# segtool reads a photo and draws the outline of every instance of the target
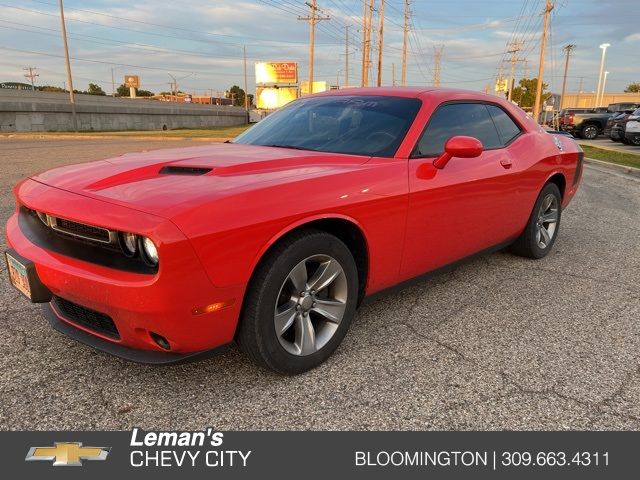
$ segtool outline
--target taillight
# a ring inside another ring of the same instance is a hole
[[[574,115],[572,114],[571,113],[568,117],[568,123],[574,123]]]

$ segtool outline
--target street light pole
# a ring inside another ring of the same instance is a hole
[[[600,99],[600,102],[602,102],[604,98],[605,90],[606,86],[607,78],[610,72],[605,70],[604,75],[602,87]]]
[[[74,90],[73,86],[70,62],[67,37],[64,13],[63,0],[59,0],[60,15],[61,23],[61,31],[63,39],[63,43],[65,56],[66,70],[67,82],[69,86],[69,95],[71,107],[73,127],[74,131],[78,131],[75,103]]]
[[[600,49],[602,49],[602,53],[597,87],[594,107],[599,107],[601,87],[603,76],[605,62],[606,52],[607,48],[611,45],[608,43],[604,43],[600,45]]]

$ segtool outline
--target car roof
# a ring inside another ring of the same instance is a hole
[[[423,87],[367,87],[345,88],[337,90],[331,90],[313,95],[314,97],[323,96],[395,96],[411,98],[439,97],[454,96],[467,96],[471,99],[485,99],[495,101],[502,101],[502,98],[476,91],[460,89],[440,87],[425,86]]]

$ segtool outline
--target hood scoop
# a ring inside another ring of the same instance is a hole
[[[196,176],[203,175],[212,171],[213,168],[204,167],[182,166],[172,165],[163,166],[159,171],[160,174],[175,175],[185,175]]]

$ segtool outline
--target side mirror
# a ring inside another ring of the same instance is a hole
[[[445,142],[444,151],[438,158],[434,160],[433,165],[437,168],[442,170],[452,157],[466,158],[472,158],[480,156],[484,150],[481,141],[473,137],[463,136],[454,136]]]

